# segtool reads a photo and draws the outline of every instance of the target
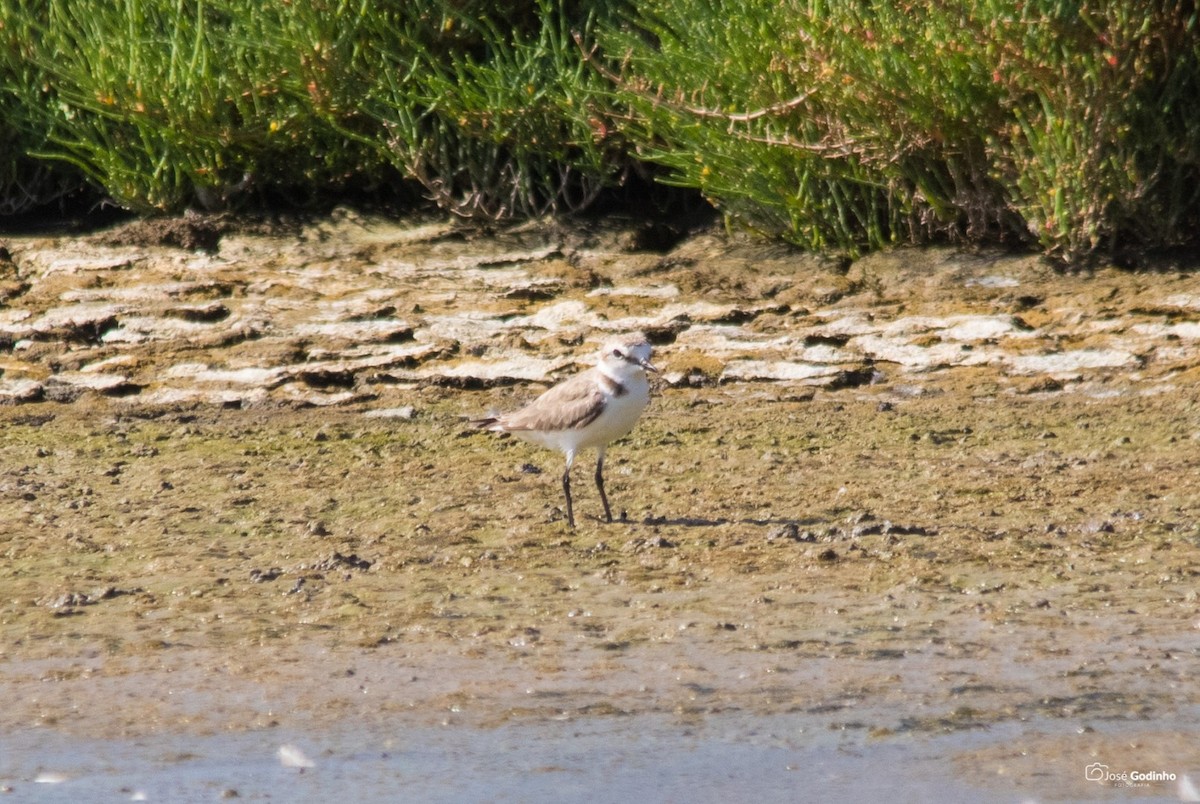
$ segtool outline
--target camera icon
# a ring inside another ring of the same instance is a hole
[[[1097,762],[1085,767],[1085,779],[1091,781],[1102,782],[1108,777],[1108,765]]]

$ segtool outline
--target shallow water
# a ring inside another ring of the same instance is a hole
[[[1078,653],[1087,645],[1068,636],[1059,645],[1060,655],[1029,649],[1029,632],[966,633],[986,656],[948,658],[944,649],[900,648],[858,659],[733,652],[702,642],[626,650],[619,659],[603,659],[594,649],[568,648],[552,665],[518,651],[467,656],[419,650],[300,650],[245,657],[251,671],[235,677],[203,664],[208,652],[186,651],[144,673],[109,667],[97,656],[90,672],[69,673],[63,661],[41,660],[8,666],[8,672],[42,678],[42,685],[7,685],[32,697],[10,710],[9,727],[0,737],[0,785],[8,802],[267,800],[455,801],[891,801],[948,802],[1179,800],[1185,777],[1200,778],[1196,736],[1200,709],[1171,678],[1145,660],[1195,666],[1194,639],[1181,633],[1123,658],[1115,648],[1091,680],[1081,679]],[[1098,762],[1115,772],[1164,772],[1176,778],[1125,787],[1085,780],[1085,769]],[[50,708],[54,700],[62,715],[39,726],[33,712]]]
[[[1031,771],[1013,779],[1002,767],[972,761],[972,755],[1016,743],[1031,732],[1067,743],[1077,736],[1068,724],[1041,721],[1004,725],[952,735],[872,738],[859,731],[828,729],[810,714],[762,715],[713,714],[696,723],[659,715],[510,723],[491,728],[451,725],[441,727],[396,725],[391,731],[365,733],[346,723],[318,734],[293,734],[277,730],[196,737],[167,736],[146,740],[82,741],[31,730],[0,737],[0,783],[11,789],[4,801],[58,802],[139,800],[185,802],[221,799],[295,801],[389,801],[616,802],[841,801],[984,802],[1051,801],[1084,796],[1098,800],[1176,800],[1176,783],[1159,783],[1131,790],[1081,785],[1031,763]],[[281,745],[293,745],[314,763],[312,768],[284,767],[277,754]],[[1116,725],[1111,734],[1135,734],[1127,725]],[[37,776],[63,777],[59,783],[37,783]],[[1074,770],[1083,779],[1083,764]]]

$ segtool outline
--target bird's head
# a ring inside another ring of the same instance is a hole
[[[659,370],[650,363],[652,347],[643,334],[637,333],[608,339],[602,347],[599,358],[600,365],[611,373],[619,376],[633,370],[657,372]]]

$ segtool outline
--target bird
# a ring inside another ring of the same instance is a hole
[[[473,420],[474,426],[496,432],[508,433],[538,445],[563,452],[566,460],[562,481],[568,525],[575,528],[570,479],[571,470],[579,451],[595,448],[598,454],[594,478],[603,504],[606,522],[612,523],[613,519],[603,480],[603,468],[607,446],[630,432],[650,400],[650,385],[647,372],[659,372],[650,362],[652,346],[642,333],[633,333],[608,339],[601,346],[595,366],[555,385],[525,407],[509,413]]]

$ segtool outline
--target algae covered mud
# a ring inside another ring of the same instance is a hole
[[[1200,781],[1199,423],[1195,388],[1200,372],[1200,276],[1185,268],[1062,276],[1034,258],[904,250],[841,266],[704,232],[662,243],[637,227],[535,226],[477,238],[435,221],[400,224],[343,215],[292,230],[199,232],[199,251],[155,243],[144,225],[78,238],[9,237],[0,268],[0,550],[1,785],[13,800],[314,799],[347,793],[387,801],[400,789],[425,800],[813,799],[860,799],[906,792],[919,800],[1187,799]],[[516,406],[588,361],[605,333],[634,329],[650,335],[664,376],[639,427],[609,452],[607,489],[619,522],[603,525],[593,487],[579,482],[574,532],[562,521],[559,455],[469,428],[465,419]]]

